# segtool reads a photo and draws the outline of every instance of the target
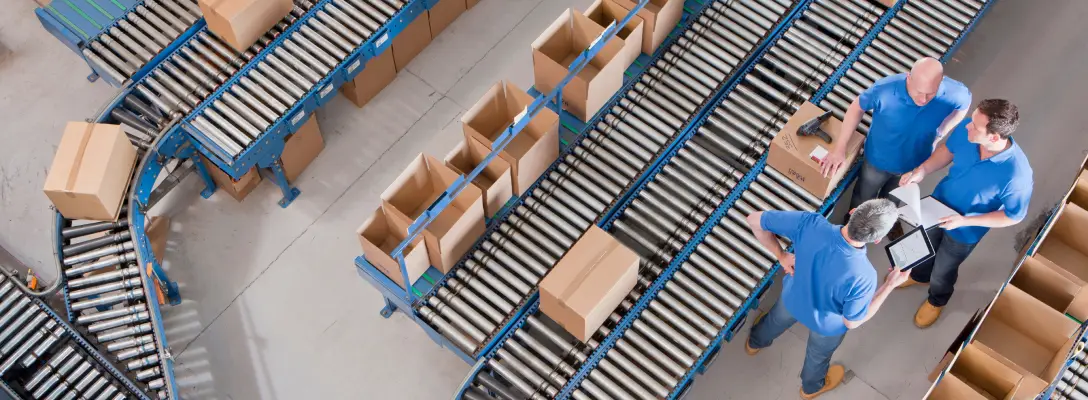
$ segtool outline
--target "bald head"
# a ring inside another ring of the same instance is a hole
[[[937,59],[930,57],[926,57],[916,61],[913,65],[909,74],[907,82],[907,86],[910,96],[918,106],[924,106],[935,97],[940,87],[940,84],[943,78],[943,65]]]

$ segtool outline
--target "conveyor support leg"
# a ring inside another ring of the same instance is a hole
[[[283,208],[287,207],[297,198],[300,193],[300,190],[292,186],[288,181],[280,159],[276,159],[270,166],[273,174],[272,179],[275,184],[280,188],[283,194],[283,198],[279,201],[279,205]]]
[[[383,298],[385,302],[385,305],[380,312],[380,315],[384,318],[388,319],[397,309],[397,306],[391,301],[387,298]]]
[[[198,154],[194,154],[192,157],[192,162],[205,185],[205,189],[201,192],[201,196],[206,199],[210,198],[216,191],[217,187],[204,163],[202,161],[202,156]]]

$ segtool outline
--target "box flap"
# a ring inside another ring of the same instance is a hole
[[[928,398],[935,400],[986,400],[987,398],[973,389],[959,378],[951,374],[946,374],[936,386]]]
[[[955,375],[979,388],[992,397],[999,399],[1003,399],[1014,393],[1023,376],[977,348],[973,344],[969,344],[962,352],[953,366],[952,371]]]

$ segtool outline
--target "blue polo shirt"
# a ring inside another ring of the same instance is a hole
[[[952,111],[969,109],[972,97],[970,92],[965,85],[947,77],[943,78],[937,93],[931,101],[922,107],[917,106],[908,94],[906,83],[906,73],[881,78],[859,95],[859,104],[863,110],[872,112],[873,118],[865,143],[865,157],[869,163],[881,170],[897,174],[902,174],[912,170],[925,161],[932,153],[938,127]]]
[[[860,320],[866,315],[877,286],[877,274],[867,257],[865,249],[853,247],[840,234],[841,225],[833,225],[817,213],[790,211],[767,211],[761,215],[761,228],[787,238],[793,243],[795,258],[795,273],[791,276],[787,275],[783,281],[781,300],[788,311],[800,322],[810,330],[826,336],[844,335],[848,329],[843,322],[843,317],[852,321]]]
[[[969,142],[966,125],[971,121],[970,117],[966,119],[951,132],[945,144],[953,156],[952,164],[946,177],[941,180],[933,192],[932,196],[962,215],[967,216],[979,215],[1003,209],[1007,217],[1020,221],[1026,216],[1033,189],[1033,173],[1026,156],[1016,142],[1010,138],[1011,145],[1006,149],[985,160],[981,159],[979,145]],[[990,228],[970,226],[946,231],[947,235],[960,242],[970,244],[978,243]]]

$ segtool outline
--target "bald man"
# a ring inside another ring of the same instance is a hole
[[[971,94],[967,87],[959,82],[944,76],[942,63],[934,58],[926,57],[915,62],[910,72],[890,76],[880,79],[854,99],[845,114],[841,131],[836,135],[832,150],[822,163],[822,169],[825,176],[831,175],[844,165],[846,146],[866,111],[872,112],[872,123],[865,140],[864,161],[854,188],[849,210],[855,208],[862,203],[873,198],[884,197],[897,186],[902,175],[915,169],[930,157],[936,146],[967,114],[971,101]]]

